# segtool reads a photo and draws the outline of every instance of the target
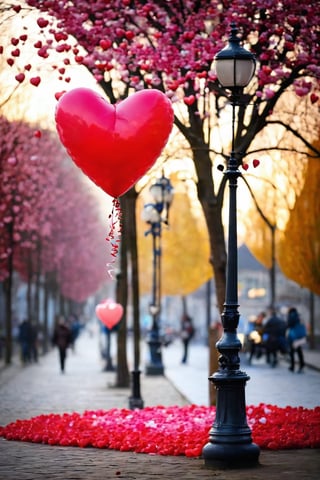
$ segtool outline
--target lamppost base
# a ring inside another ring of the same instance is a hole
[[[139,370],[135,370],[131,372],[132,378],[132,395],[129,399],[129,409],[133,410],[136,409],[141,409],[144,407],[144,403],[141,397],[140,388],[140,376],[141,372]]]
[[[144,402],[141,398],[129,397],[129,409],[132,410],[139,409],[143,409],[144,407]]]
[[[206,467],[219,468],[242,468],[255,467],[259,465],[259,458],[260,450],[258,446],[254,443],[242,445],[222,444],[217,444],[207,443],[203,449],[202,453]]]
[[[162,344],[159,338],[158,332],[151,331],[149,336],[148,343],[150,351],[150,361],[146,366],[145,375],[164,375],[164,367],[162,361],[162,354],[161,350]]]
[[[223,465],[227,467],[246,467],[258,465],[258,461],[260,452],[260,448],[252,442],[251,431],[247,423],[245,399],[245,386],[246,382],[250,377],[244,372],[238,370],[232,371],[219,370],[208,379],[214,384],[217,391],[217,400],[216,417],[212,427],[209,433],[209,442],[203,447],[202,454],[206,466],[211,467],[215,467]]]

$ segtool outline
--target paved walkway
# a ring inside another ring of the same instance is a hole
[[[208,480],[214,477],[220,480],[247,480],[264,479],[278,480],[280,476],[285,480],[297,477],[301,480],[318,480],[320,468],[320,450],[281,451],[277,452],[261,451],[260,466],[253,469],[229,470],[217,469],[213,471],[206,468],[202,459],[182,457],[168,457],[138,454],[99,449],[86,449],[67,447],[59,447],[21,442],[9,442],[0,438],[0,480],[36,480],[40,479],[95,480],[118,478],[143,480],[160,479]],[[103,409],[128,407],[131,390],[114,388],[114,372],[104,372],[99,352],[97,335],[91,336],[85,331],[79,340],[74,353],[70,353],[67,361],[65,375],[60,375],[56,350],[40,358],[40,363],[23,368],[18,363],[0,372],[0,426],[20,418],[27,418],[43,413],[81,412],[87,409]],[[160,405],[183,405],[194,401],[199,390],[202,395],[198,403],[207,404],[207,365],[205,357],[207,348],[195,345],[190,348],[190,365],[180,365],[180,343],[175,343],[164,350],[165,376],[156,377],[141,375],[141,392],[145,406]],[[319,383],[320,373],[307,369],[304,375],[292,374],[287,370],[287,365],[280,365],[274,372],[273,384],[279,378],[279,385],[273,388],[274,394],[283,384],[284,378],[288,378],[288,384],[284,389],[289,403],[300,398],[319,404]],[[263,365],[255,365],[250,372],[243,367],[251,376],[251,386],[256,387],[257,377],[265,379],[258,388],[265,391],[255,398],[248,393],[247,405],[267,396],[270,390],[269,373]],[[301,397],[296,395],[296,380],[301,389],[306,394]],[[272,395],[272,403],[277,403],[279,398]],[[182,386],[190,385],[187,392]],[[178,377],[182,379],[179,384]]]

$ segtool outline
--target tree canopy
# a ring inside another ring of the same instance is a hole
[[[310,158],[308,162],[304,185],[302,190],[292,210],[287,224],[285,230],[280,237],[278,244],[278,253],[277,258],[280,266],[284,274],[300,285],[319,295],[320,295],[320,202],[319,195],[320,161]]]
[[[166,93],[175,105],[175,124],[187,142],[196,168],[198,197],[202,206],[208,229],[218,302],[222,306],[224,298],[226,255],[222,219],[222,209],[225,183],[225,177],[217,176],[216,167],[222,168],[229,153],[229,141],[225,142],[225,128],[229,120],[229,96],[218,83],[212,64],[215,54],[225,46],[232,21],[236,23],[245,46],[257,56],[257,74],[237,107],[235,147],[238,164],[251,165],[260,151],[287,150],[286,140],[280,143],[270,134],[262,145],[259,141],[260,134],[268,128],[283,130],[285,138],[294,137],[300,142],[299,150],[318,157],[320,152],[314,145],[316,121],[303,130],[289,101],[285,103],[286,115],[282,116],[284,104],[279,101],[291,92],[299,99],[307,98],[309,106],[319,104],[320,53],[319,48],[320,9],[313,3],[307,4],[291,0],[258,0],[254,2],[243,0],[214,1],[210,0],[173,0],[169,2],[118,0],[65,1],[41,0],[27,0],[26,5],[38,9],[39,15],[33,18],[38,40],[33,42],[34,32],[21,28],[1,49],[18,83],[29,81],[36,87],[41,81],[41,72],[33,71],[32,62],[20,64],[19,59],[23,49],[33,49],[37,56],[50,62],[51,51],[61,53],[61,62],[54,62],[53,71],[63,82],[62,91],[68,88],[69,71],[68,66],[73,63],[85,66],[92,74],[111,102],[115,103],[135,91],[145,88],[158,88]],[[30,11],[27,6],[7,3],[7,15],[17,14],[23,20]],[[57,99],[61,92],[56,92]]]

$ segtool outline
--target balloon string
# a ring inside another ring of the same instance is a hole
[[[122,220],[122,215],[119,198],[113,198],[111,215],[109,215],[108,220],[110,225],[108,234],[106,238],[107,241],[110,242],[111,248],[110,254],[112,258],[111,261],[106,264],[107,268],[107,272],[109,276],[113,279],[115,270],[114,265],[117,258],[121,236],[122,227],[121,218]]]

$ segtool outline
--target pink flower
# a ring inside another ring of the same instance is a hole
[[[274,91],[268,88],[267,89],[266,88],[264,92],[265,94],[265,98],[268,100],[274,97],[275,93]]]

